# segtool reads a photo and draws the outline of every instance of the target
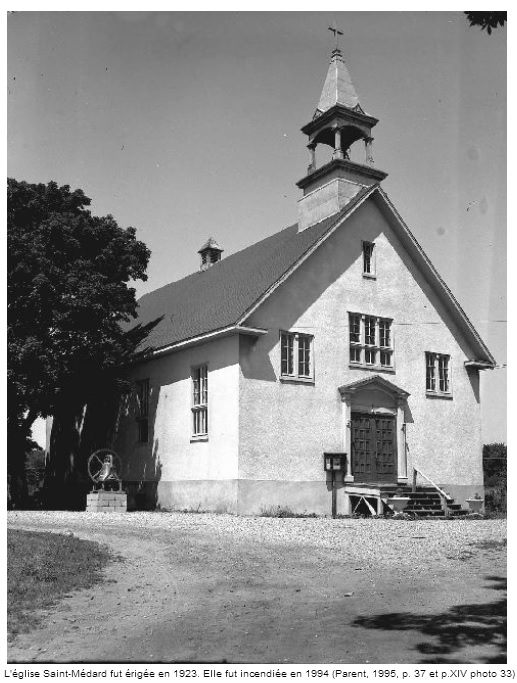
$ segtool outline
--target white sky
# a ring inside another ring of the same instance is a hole
[[[374,130],[375,165],[390,174],[382,185],[500,363],[506,363],[506,324],[506,295],[506,28],[489,35],[468,27],[462,12],[248,12],[244,13],[74,12],[17,12],[8,17],[8,175],[31,182],[56,182],[82,188],[91,199],[95,214],[113,214],[121,226],[133,225],[152,251],[148,283],[136,285],[139,295],[198,269],[198,248],[212,234],[229,254],[296,221],[297,181],[305,174],[308,157],[300,127],[311,119],[322,87],[333,39],[326,28],[335,19],[344,32],[342,48],[363,108],[381,120]],[[506,441],[506,369],[481,374],[484,442]]]

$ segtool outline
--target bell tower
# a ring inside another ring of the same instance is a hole
[[[388,174],[374,167],[372,129],[379,121],[365,112],[361,106],[342,53],[337,45],[332,52],[329,66],[320,99],[312,120],[301,129],[304,134],[308,136],[308,149],[311,157],[306,176],[297,182],[298,187],[303,190],[303,196],[299,201],[299,230],[303,230],[339,211],[363,188],[382,181]],[[333,150],[331,160],[318,168],[316,158],[316,148],[321,144],[329,146]],[[364,144],[364,163],[359,163],[350,159],[350,146],[361,139]],[[341,32],[331,28],[337,37]]]

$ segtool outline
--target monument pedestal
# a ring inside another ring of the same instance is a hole
[[[106,491],[101,489],[97,491],[93,491],[87,495],[86,512],[127,512],[127,494],[122,491]]]

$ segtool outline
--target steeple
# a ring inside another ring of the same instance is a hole
[[[309,142],[310,163],[305,177],[298,181],[297,186],[303,190],[303,196],[299,203],[299,229],[302,230],[342,209],[362,188],[380,182],[388,175],[374,167],[371,130],[379,121],[363,110],[341,51],[337,46],[332,52],[329,66],[318,105],[312,120],[300,130],[308,136]],[[329,145],[333,150],[331,161],[318,168],[316,160],[316,149],[319,144]],[[350,160],[350,147],[359,140],[364,141],[364,164]],[[333,32],[341,34],[337,29],[331,28]]]
[[[330,63],[318,106],[315,113],[315,116],[322,114],[333,106],[339,104],[349,109],[353,109],[359,105],[359,100],[346,65],[340,48],[335,48],[332,53]]]

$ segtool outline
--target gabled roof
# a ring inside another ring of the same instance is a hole
[[[143,296],[139,301],[138,318],[136,322],[143,325],[161,317],[161,321],[155,326],[138,350],[150,349],[157,351],[183,345],[188,341],[232,327],[238,328],[245,325],[248,318],[305,260],[369,198],[374,200],[408,253],[443,304],[474,353],[472,360],[480,367],[494,367],[495,360],[459,304],[379,185],[373,185],[363,189],[339,212],[300,232],[295,224],[216,263],[206,270],[195,273]]]
[[[378,387],[387,391],[392,394],[404,399],[408,398],[410,394],[385,378],[379,375],[371,375],[373,376],[363,377],[353,382],[339,387],[338,390],[341,394],[343,396],[352,394],[361,389],[368,387]]]
[[[476,355],[468,365],[491,369],[496,366],[496,361],[458,302],[401,217],[387,195],[380,186],[376,186],[373,196],[381,211],[390,223],[404,247],[452,317],[454,321]]]
[[[266,293],[292,269],[309,250],[337,223],[354,209],[373,188],[365,188],[340,212],[299,233],[297,223],[214,264],[206,270],[197,272],[145,295],[138,301],[138,318],[136,322],[143,325],[163,316],[161,320],[138,349],[151,348],[155,351],[221,329],[240,324],[245,316]]]

